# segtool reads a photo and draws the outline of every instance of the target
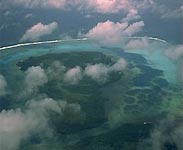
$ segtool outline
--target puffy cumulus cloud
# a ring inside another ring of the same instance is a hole
[[[120,58],[116,63],[109,68],[110,71],[115,71],[113,72],[121,71],[126,68],[127,64],[128,63],[124,60],[126,59]]]
[[[25,95],[27,94],[29,95],[35,92],[37,92],[38,88],[48,82],[48,79],[46,74],[44,70],[45,69],[43,69],[39,66],[34,67],[34,66],[30,67],[29,67],[25,73],[25,89],[24,93]]]
[[[6,94],[7,83],[3,75],[0,74],[0,96],[2,96]]]
[[[66,83],[73,84],[77,84],[82,78],[82,68],[78,66],[74,67],[76,68],[72,68],[67,71],[64,76],[64,80]]]
[[[36,118],[30,118],[33,116],[26,116],[29,114],[24,114],[22,111],[18,110],[13,110],[5,111],[5,110],[0,113],[0,134],[0,149],[5,150],[17,149],[18,148],[21,141],[29,136],[29,132],[34,128],[34,125]]]
[[[31,108],[30,108],[24,112],[19,109],[15,110],[4,110],[1,112],[0,113],[0,138],[0,149],[5,150],[18,149],[22,140],[25,140],[31,136],[31,134],[37,133],[41,133],[43,135],[45,132],[45,135],[50,133],[51,131],[51,129],[49,129],[47,121],[49,120],[39,111],[37,114],[38,110]]]
[[[53,111],[61,115],[62,115],[61,108],[59,106],[58,102],[54,100],[51,98],[47,98],[37,101],[33,100],[28,102],[28,104],[31,109],[36,110],[40,112],[41,111],[43,113],[47,113],[47,111]]]
[[[86,75],[90,77],[94,80],[98,81],[99,82],[105,82],[107,80],[108,76],[108,74],[109,70],[107,66],[103,64],[96,64],[94,65],[88,65],[85,69],[85,71],[84,71]]]
[[[55,61],[47,68],[46,72],[50,80],[55,79],[53,80],[58,79],[56,80],[62,79],[64,72],[65,74],[66,68],[63,64],[62,65],[60,61]]]
[[[174,46],[170,48],[165,51],[166,56],[168,56],[170,58],[175,60],[181,58],[183,55],[183,45],[176,45],[178,46]]]
[[[56,113],[60,115],[60,117],[62,117],[69,114],[65,114],[65,112],[69,111],[72,117],[75,113],[76,114],[81,112],[81,108],[79,104],[75,103],[70,103],[61,100],[57,101],[51,98],[42,98],[44,99],[31,100],[27,103],[27,107],[28,108],[23,111],[19,109],[13,110],[3,110],[0,114],[0,149],[3,150],[11,150],[18,149],[20,145],[22,140],[26,140],[34,134],[38,134],[42,137],[49,136],[49,137],[53,135],[53,130],[49,125],[49,119],[50,121],[49,112],[51,111]],[[66,120],[68,116],[65,116]]]
[[[141,17],[138,13],[138,10],[136,9],[130,9],[126,17],[121,20],[124,21],[131,21],[141,19]]]
[[[60,115],[60,117],[67,119],[67,117],[69,117],[67,112],[71,112],[70,113],[72,116],[77,113],[80,113],[82,111],[81,108],[80,104],[76,103],[69,103],[68,101],[64,100],[57,100],[57,101],[51,98],[46,98],[48,97],[40,99],[35,99],[28,101],[28,103],[27,104],[29,109],[34,111],[37,114],[42,114],[38,117],[45,117],[50,112],[54,112]]]
[[[127,42],[127,45],[126,43],[125,48],[130,49],[143,49],[148,47],[149,45],[149,39],[147,37],[143,37],[139,39],[133,39]]]
[[[78,9],[79,10],[84,10],[101,13],[114,13],[118,12],[122,10],[127,11],[127,10],[135,7],[134,5],[134,1],[132,0],[128,1],[130,0],[86,0],[88,1],[82,0],[12,0],[14,1],[7,0],[7,2],[1,2],[0,4],[7,7],[9,3],[10,6],[22,6],[26,8],[52,8],[61,9],[65,9],[69,7],[71,8],[73,7]]]
[[[124,22],[126,23],[121,23],[119,22],[115,23],[111,21],[107,20],[106,22],[101,22],[99,23],[89,31],[86,35],[86,37],[92,40],[95,40],[100,42],[101,43],[105,44],[109,43],[107,44],[119,43],[121,40],[122,32],[128,27],[128,23]]]
[[[86,75],[92,78],[92,79],[97,81],[98,82],[104,83],[106,82],[108,78],[110,73],[112,72],[116,72],[121,71],[125,69],[127,65],[126,61],[122,58],[118,60],[114,65],[110,66],[105,65],[100,63],[101,64],[90,65],[90,64],[86,67],[84,71],[85,75]]]
[[[169,48],[166,50],[165,49],[165,54],[168,58],[172,59],[175,63],[177,63],[178,66],[179,64],[178,72],[179,70],[178,75],[178,77],[181,81],[183,85],[183,59],[182,61],[183,53],[183,46],[182,44],[180,45],[173,46]]]
[[[89,0],[84,3],[86,3],[85,6],[86,8],[84,9],[88,9],[96,12],[103,13],[115,13],[120,11],[121,10],[125,10],[129,9],[133,7],[131,2],[128,0]]]
[[[40,40],[41,37],[52,34],[57,28],[58,26],[59,25],[55,22],[53,22],[47,25],[45,25],[40,22],[40,23],[37,24],[32,26],[31,28],[27,30],[20,40],[20,41],[24,42],[22,41],[36,41]]]
[[[144,26],[144,22],[142,21],[136,22],[129,25],[128,22],[119,22],[115,23],[111,21],[107,20],[106,22],[101,22],[99,23],[88,32],[85,36],[90,39],[98,41],[99,43],[106,44],[116,44],[121,42],[122,40],[121,38],[124,36],[131,36],[141,31]]]
[[[128,26],[128,28],[126,28],[123,34],[129,36],[131,36],[141,31],[144,26],[144,22],[142,21],[138,21],[140,22],[136,22]]]

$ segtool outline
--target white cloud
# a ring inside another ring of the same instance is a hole
[[[74,68],[72,68],[67,71],[64,76],[64,81],[70,84],[77,84],[82,78],[82,71],[81,67],[77,66]]]
[[[126,28],[123,34],[129,36],[131,36],[141,31],[144,26],[144,22],[142,21],[138,21],[140,22],[136,22],[128,26],[128,28]]]
[[[85,75],[89,76],[90,77],[94,80],[100,83],[101,81],[101,83],[105,83],[106,82],[108,78],[110,73],[115,72],[121,71],[125,69],[127,65],[126,61],[122,58],[120,59],[119,59],[116,63],[111,66],[109,66],[99,63],[101,64],[89,65],[87,66],[84,71]]]
[[[121,40],[122,32],[127,28],[128,24],[128,23],[124,22],[126,23],[121,23],[119,22],[115,23],[111,21],[107,20],[106,22],[101,22],[99,23],[89,31],[86,35],[86,37],[92,40],[94,40],[98,41],[103,44],[108,44],[119,43]]]
[[[75,9],[82,13],[85,12],[90,14],[95,13],[107,14],[116,13],[122,13],[126,15],[127,13],[127,16],[124,21],[135,20],[140,18],[140,16],[138,12],[150,6],[153,2],[153,0],[139,0],[141,1],[133,0],[12,0],[5,0],[7,1],[0,2],[1,9],[2,8],[18,7],[16,6],[31,9],[54,9],[71,10]]]
[[[166,56],[167,56],[172,59],[178,59],[182,57],[183,57],[183,45],[176,45],[178,46],[174,46],[170,48],[165,51]]]
[[[5,110],[0,113],[0,149],[5,150],[17,149],[19,146],[21,140],[27,138],[29,134],[30,130],[32,130],[32,126],[30,125],[34,124],[34,118],[31,118],[26,115],[19,110],[13,110],[5,111]]]
[[[36,110],[40,112],[41,111],[43,113],[47,113],[47,111],[53,111],[61,115],[62,115],[61,109],[58,104],[59,103],[51,98],[46,98],[38,101],[33,100],[28,102],[29,107],[34,110]]]
[[[168,10],[167,8],[166,13],[164,13],[162,14],[162,18],[173,19],[171,18],[175,19],[179,18],[183,18],[183,14],[182,16],[183,12],[183,5],[181,6],[179,6],[181,7],[173,10]]]
[[[85,6],[86,8],[84,9],[89,9],[89,10],[101,13],[114,13],[118,12],[122,10],[131,9],[129,8],[133,7],[129,0],[89,0],[85,2]]]
[[[0,73],[0,96],[2,96],[6,94],[7,92],[6,93],[7,83],[5,79],[4,76],[3,77]]]
[[[125,46],[125,48],[130,49],[143,49],[148,47],[149,45],[149,39],[146,37],[144,37],[140,39],[133,39],[129,41],[128,42]]]
[[[117,44],[121,42],[122,40],[121,38],[124,36],[131,36],[141,31],[144,25],[144,22],[142,21],[136,22],[129,25],[128,22],[119,22],[115,23],[111,21],[107,20],[106,22],[101,22],[99,23],[88,32],[85,36],[90,39],[93,40],[95,40],[102,44],[109,44],[109,45],[113,44]]]
[[[26,139],[33,133],[40,133],[45,134],[50,132],[50,130],[48,127],[47,120],[46,116],[42,116],[44,115],[39,113],[36,113],[36,110],[30,108],[24,112],[19,109],[15,110],[3,110],[0,114],[0,149],[5,150],[10,150],[17,149],[19,146],[22,140]]]
[[[129,21],[127,22],[137,20],[141,18],[142,17],[138,14],[138,10],[134,9],[133,9],[129,10],[129,11],[126,17],[122,19],[123,23],[125,21]]]
[[[107,66],[103,64],[96,64],[94,65],[88,65],[85,69],[85,71],[84,71],[86,75],[90,77],[94,80],[98,81],[99,82],[106,82],[107,78],[108,78],[108,74],[109,70]]]
[[[122,58],[120,58],[116,63],[109,68],[110,71],[115,71],[113,72],[121,71],[125,69],[127,65],[127,62]]]
[[[30,29],[28,29],[22,37],[20,41],[37,41],[41,39],[41,37],[52,34],[54,30],[55,31],[57,29],[58,25],[56,22],[53,22],[47,25],[45,25],[40,22],[40,23],[37,24],[32,26]]]
[[[121,10],[126,11],[129,9],[134,8],[133,4],[131,1],[127,0],[86,0],[88,1],[84,0],[13,0],[12,2],[9,0],[8,1],[8,2],[1,3],[7,6],[9,4],[13,6],[15,5],[22,6],[26,8],[50,8],[61,9],[65,9],[74,7],[80,10],[84,10],[97,12],[102,13],[115,13],[121,11]]]
[[[33,134],[38,134],[42,137],[46,136],[50,136],[49,137],[53,135],[53,130],[49,125],[49,112],[52,111],[59,114],[62,118],[64,114],[65,116],[64,118],[70,117],[76,115],[81,112],[81,108],[79,104],[71,103],[69,103],[65,101],[56,101],[50,98],[44,98],[42,99],[32,100],[28,101],[27,105],[27,109],[23,111],[19,109],[13,110],[3,110],[0,114],[0,149],[3,150],[11,150],[18,149],[22,140],[26,140],[28,138]],[[66,115],[65,112],[68,111],[71,113],[71,116]]]
[[[55,61],[47,68],[46,72],[48,75],[49,79],[51,79],[58,80],[62,78],[64,73],[65,73],[66,67],[62,64],[60,63],[62,62],[56,61]]]
[[[48,82],[47,76],[44,70],[45,69],[43,69],[39,66],[34,67],[33,65],[33,67],[29,67],[25,73],[26,74],[25,79],[25,91],[22,93],[26,95],[27,93],[28,95],[33,93],[37,91],[39,89],[37,88],[43,85]]]
[[[180,83],[183,84],[183,58],[182,60],[183,56],[183,44],[179,45],[173,46],[165,50],[165,55],[175,63],[177,63],[178,69],[179,69],[178,72],[178,77],[177,75],[178,79],[182,82]]]

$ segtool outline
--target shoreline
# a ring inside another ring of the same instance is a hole
[[[32,42],[24,43],[20,43],[13,45],[2,47],[0,47],[0,51],[3,50],[15,48],[20,47],[26,46],[37,45],[44,44],[59,43],[63,42],[76,41],[86,41],[89,39],[85,38],[79,38],[81,39],[77,39],[61,40],[54,40],[44,41]],[[146,37],[150,40],[158,41],[164,43],[168,43],[168,42],[162,39],[161,39],[154,37]],[[133,39],[141,39],[144,37],[124,37],[122,38]]]
[[[76,39],[62,40],[55,40],[43,41],[33,42],[25,43],[21,43],[13,45],[2,47],[0,47],[0,51],[3,50],[15,48],[25,46],[37,45],[44,44],[58,43],[62,42],[73,41],[83,41],[87,40],[87,38],[83,38],[81,39]]]

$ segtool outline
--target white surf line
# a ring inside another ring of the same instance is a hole
[[[164,43],[168,43],[168,42],[162,39],[161,39],[154,37],[146,37],[150,40],[158,41]],[[141,39],[145,37],[124,37],[122,38],[133,39]]]
[[[62,40],[57,40],[43,41],[36,42],[24,43],[17,44],[9,46],[1,47],[0,50],[3,50],[15,48],[25,46],[35,45],[46,44],[57,43],[69,41],[83,41],[87,40],[87,38],[83,38],[81,39],[76,39]]]
[[[24,46],[37,45],[43,44],[58,43],[62,42],[77,41],[85,41],[89,39],[86,38],[82,38],[80,39],[76,39],[62,40],[58,40],[42,41],[37,42],[21,43],[17,44],[3,47],[0,48],[0,51],[3,50],[15,48]],[[164,43],[168,43],[167,41],[154,37],[146,37],[150,40],[153,40],[158,41]],[[121,38],[134,39],[141,39],[144,37],[123,37]]]

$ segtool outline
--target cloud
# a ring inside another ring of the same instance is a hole
[[[0,129],[0,149],[5,150],[11,150],[19,148],[20,144],[22,140],[25,140],[35,133],[40,133],[43,135],[48,134],[50,131],[47,121],[48,121],[47,117],[43,115],[41,111],[28,107],[30,108],[28,109],[24,112],[19,109],[13,110],[4,110],[1,112],[0,113],[0,120],[1,124]],[[39,112],[39,113],[36,112],[40,111]]]
[[[120,58],[116,63],[109,68],[110,72],[115,71],[113,72],[121,71],[125,69],[127,65],[127,62],[124,60],[126,59]]]
[[[85,9],[93,10],[93,11],[101,13],[114,13],[119,12],[119,11],[128,9],[132,7],[132,3],[131,5],[130,1],[126,0],[89,0],[85,2]]]
[[[55,61],[47,68],[46,72],[50,80],[55,79],[53,80],[58,80],[62,78],[66,70],[66,67],[62,64],[60,63],[62,62],[56,61]]]
[[[101,63],[100,64],[90,65],[91,64],[87,65],[87,66],[84,71],[84,74],[90,77],[94,80],[100,83],[105,83],[108,79],[110,73],[112,72],[116,72],[121,71],[125,69],[127,65],[126,61],[122,58],[118,60],[114,65],[110,66],[105,65]]]
[[[146,37],[144,37],[140,39],[135,39],[128,41],[126,45],[125,44],[125,48],[130,49],[143,49],[148,47],[149,45],[149,39]]]
[[[102,64],[96,64],[94,65],[88,65],[85,69],[85,71],[84,71],[86,75],[90,77],[94,80],[98,81],[99,82],[106,82],[106,81],[108,77],[108,71],[109,71],[106,65]]]
[[[23,93],[23,95],[27,95],[27,94],[29,95],[37,92],[39,87],[44,85],[44,84],[48,82],[48,79],[46,74],[44,70],[45,69],[43,69],[39,66],[34,67],[34,66],[30,67],[29,67],[25,73],[25,89]]]
[[[138,21],[140,22],[136,22],[128,26],[129,27],[125,29],[123,34],[129,36],[131,36],[141,31],[144,26],[144,22],[142,21]]]
[[[129,25],[128,22],[117,22],[115,23],[111,21],[107,20],[106,22],[101,22],[99,23],[94,27],[85,35],[88,39],[95,40],[102,44],[109,44],[109,45],[113,44],[117,44],[121,42],[122,40],[121,38],[124,36],[131,36],[141,31],[144,25],[144,22],[142,21],[136,22]]]
[[[127,66],[127,62],[122,58],[120,58],[117,62],[110,66],[101,63],[99,64],[95,64],[93,65],[89,64],[84,68],[84,72],[80,66],[77,66],[73,68],[71,68],[66,71],[66,67],[58,61],[53,62],[48,68],[47,67],[46,73],[50,81],[51,80],[61,80],[68,84],[75,85],[73,84],[78,84],[79,81],[83,79],[84,76],[86,76],[90,77],[94,80],[98,82],[104,83],[106,82],[108,78],[110,73],[114,72],[118,72],[123,70]],[[28,76],[26,80],[30,81],[33,80],[33,83],[32,81],[30,86],[28,81],[28,86],[25,87],[30,87],[30,92],[28,93],[35,93],[38,89],[38,87],[44,85],[47,81],[48,80],[46,77],[44,70],[39,67],[32,67],[34,68],[29,68],[27,72]],[[40,83],[35,81],[39,79],[40,81]],[[34,80],[35,82],[37,84],[34,84]]]
[[[183,55],[183,45],[175,45],[177,46],[172,46],[172,47],[167,49],[165,52],[166,56],[170,58],[175,60],[181,58]]]
[[[162,19],[179,19],[183,17],[182,15],[183,13],[183,5],[182,5],[177,8],[178,7],[174,8],[170,8],[168,7],[164,4],[160,4],[156,2],[151,6],[151,9],[150,10],[154,13],[158,14],[161,18]]]
[[[66,3],[66,0],[13,0],[13,5],[17,5],[22,6],[26,8],[64,8]]]
[[[183,15],[183,5],[181,5],[180,8],[179,8],[172,10],[167,9],[165,13],[163,13],[161,17],[163,18],[172,19],[178,19],[176,18],[180,19],[178,18],[183,18],[182,13]]]
[[[89,31],[86,35],[86,37],[92,40],[94,40],[98,41],[103,44],[107,44],[118,43],[121,41],[122,31],[123,31],[127,28],[128,24],[128,23],[124,22],[126,23],[121,23],[119,22],[115,23],[111,21],[107,20],[106,22],[101,22],[99,23]]]
[[[38,101],[32,100],[28,102],[28,104],[31,109],[36,110],[40,112],[41,110],[41,113],[47,113],[49,111],[53,111],[61,115],[62,115],[62,113],[61,109],[58,104],[59,103],[51,98],[46,98]]]
[[[73,84],[77,84],[82,78],[82,71],[81,67],[77,66],[74,68],[72,68],[67,71],[64,76],[64,80],[66,83]]]
[[[58,25],[56,22],[53,22],[47,25],[45,25],[40,22],[40,23],[37,24],[32,26],[31,28],[27,30],[20,40],[21,42],[26,41],[37,41],[39,40],[44,36],[52,34],[54,30],[55,31],[57,29]]]
[[[22,140],[26,140],[30,137],[35,134],[40,134],[38,135],[42,137],[49,136],[47,137],[53,136],[53,130],[49,124],[49,119],[50,121],[49,115],[50,111],[57,113],[61,117],[66,119],[72,116],[72,117],[79,114],[77,113],[81,113],[81,108],[79,104],[75,103],[69,103],[66,101],[58,100],[60,101],[55,101],[54,99],[50,98],[43,98],[41,99],[37,98],[39,99],[34,100],[36,99],[31,100],[26,104],[27,108],[23,111],[20,109],[3,110],[0,114],[0,149],[3,150],[11,150],[18,149],[22,141]],[[64,113],[69,111],[71,116],[68,116],[68,113]]]
[[[5,79],[4,76],[3,77],[0,73],[0,96],[2,96],[6,95],[7,91],[6,93],[7,83]]]
[[[123,23],[124,21],[128,21],[127,22],[136,20],[141,19],[141,17],[138,13],[138,10],[136,9],[133,9],[129,10],[129,11],[126,17],[122,19]]]
[[[84,10],[101,13],[115,13],[120,11],[123,10],[125,11],[134,7],[132,2],[128,0],[86,0],[88,1],[82,0],[12,0],[14,1],[6,0],[9,2],[1,2],[0,4],[3,5],[8,6],[9,3],[12,6],[17,5],[15,6],[20,6],[31,9],[37,8],[35,9],[42,8],[46,8],[65,9],[69,8],[69,9],[73,7],[76,8],[81,11]]]
[[[178,67],[179,67],[178,74],[178,79],[180,79],[183,85],[183,59],[182,61],[183,55],[183,44],[179,45],[173,46],[165,50],[165,55],[175,63],[177,63]]]
[[[73,10],[74,7],[74,9],[79,11],[80,12],[93,13],[109,14],[114,13],[120,13],[127,14],[127,17],[124,18],[124,21],[136,20],[140,18],[140,14],[145,13],[147,12],[145,11],[150,11],[154,13],[159,14],[161,18],[167,18],[165,19],[174,18],[182,18],[182,15],[183,7],[179,5],[179,8],[172,9],[171,7],[167,5],[163,5],[159,2],[155,0],[105,0],[12,0],[7,0],[5,1],[1,1],[0,4],[0,9],[8,9],[11,7],[21,7],[31,9],[56,9],[69,10]]]
[[[21,140],[22,140],[28,137],[30,130],[32,130],[32,124],[34,127],[34,122],[36,119],[29,117],[25,114],[23,113],[19,110],[13,110],[5,111],[5,110],[0,113],[0,120],[1,124],[0,129],[0,149],[5,150],[16,149],[19,147]]]

